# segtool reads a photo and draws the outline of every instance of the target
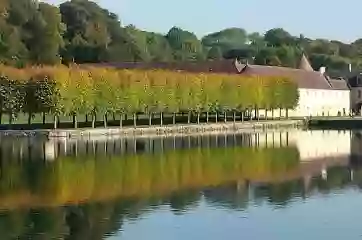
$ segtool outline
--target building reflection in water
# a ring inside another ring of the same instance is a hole
[[[0,216],[0,233],[2,239],[31,238],[41,235],[46,239],[63,237],[67,239],[101,239],[121,231],[123,221],[135,221],[145,213],[167,206],[176,214],[183,214],[196,206],[202,201],[209,205],[242,211],[251,205],[258,205],[266,202],[276,207],[283,207],[296,199],[305,199],[317,192],[326,194],[343,189],[362,186],[362,173],[359,158],[362,148],[362,135],[357,132],[339,131],[295,131],[285,132],[273,132],[249,134],[221,135],[176,136],[153,138],[103,138],[92,140],[25,138],[16,139],[9,137],[2,138],[0,148],[0,205],[3,210]],[[183,173],[168,173],[173,170]]]

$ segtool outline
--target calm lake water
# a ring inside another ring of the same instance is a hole
[[[362,136],[360,132],[339,131],[307,131],[293,130],[288,132],[274,132],[255,134],[187,136],[182,137],[126,139],[118,138],[111,139],[54,141],[40,138],[20,138],[2,137],[0,147],[0,239],[85,239],[136,239],[175,240],[196,239],[319,239],[362,239],[362,230],[360,223],[362,208]]]

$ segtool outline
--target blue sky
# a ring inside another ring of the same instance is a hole
[[[121,20],[123,25],[133,24],[137,27],[150,31],[165,33],[173,26],[177,26],[196,33],[199,37],[211,32],[214,32],[229,27],[240,27],[244,28],[249,32],[257,31],[262,33],[271,28],[278,27],[282,27],[294,35],[301,33],[308,37],[315,38],[319,38],[336,39],[348,42],[353,41],[358,38],[362,38],[362,25],[360,19],[360,14],[362,7],[362,0],[345,0],[341,1],[333,0],[254,0],[183,0],[179,1],[171,0],[96,0],[99,4],[118,14]],[[61,0],[45,0],[45,2],[59,4]],[[303,2],[303,4],[296,3]]]

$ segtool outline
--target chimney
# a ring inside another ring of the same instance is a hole
[[[321,68],[320,66],[319,72],[323,75],[324,75],[326,71],[326,67],[322,66]]]

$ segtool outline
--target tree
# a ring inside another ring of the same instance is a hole
[[[256,56],[257,52],[254,48],[244,47],[245,48],[236,49],[232,49],[225,52],[223,56],[226,59],[246,59],[251,60]]]
[[[74,0],[60,4],[60,11],[62,15],[62,20],[66,25],[67,30],[64,35],[65,42],[67,43],[63,54],[67,62],[74,61],[80,63],[111,61],[115,61],[144,60],[141,53],[141,49],[137,49],[137,44],[125,29],[122,29],[117,15],[99,7],[96,3],[89,1],[78,1]]]
[[[124,29],[126,29],[127,33],[131,36],[137,47],[141,51],[142,55],[142,59],[145,61],[151,61],[168,62],[173,60],[172,51],[171,47],[166,39],[163,35],[151,32],[142,31],[138,29],[133,26],[128,26]]]
[[[202,40],[202,44],[207,47],[220,47],[222,53],[231,49],[236,49],[244,47],[248,39],[247,34],[245,30],[240,28],[228,28],[218,32],[212,33],[203,37]]]
[[[281,61],[278,56],[277,53],[277,48],[269,47],[267,47],[260,50],[255,57],[255,64],[266,65],[277,65],[275,66],[281,65]]]
[[[275,28],[270,30],[265,33],[264,39],[267,43],[269,46],[278,47],[282,46],[283,45],[294,45],[295,43],[295,38],[291,36],[291,34],[281,28]]]
[[[51,65],[60,63],[60,57],[59,52],[63,44],[63,40],[62,35],[65,29],[65,27],[61,20],[59,9],[51,5],[44,3],[39,3],[38,10],[37,14],[29,21],[27,25],[32,31],[32,36],[28,39],[27,43],[32,52],[30,57],[34,63],[39,64],[49,64]]]
[[[200,60],[204,59],[203,47],[200,41],[196,36],[196,35],[190,32],[181,29],[176,27],[172,27],[169,31],[166,36],[166,40],[167,39],[173,51],[174,59],[182,61],[191,61]]]
[[[217,60],[222,59],[223,55],[222,54],[221,48],[217,46],[213,46],[213,48],[212,46],[208,52],[207,57],[207,58],[211,60]]]

